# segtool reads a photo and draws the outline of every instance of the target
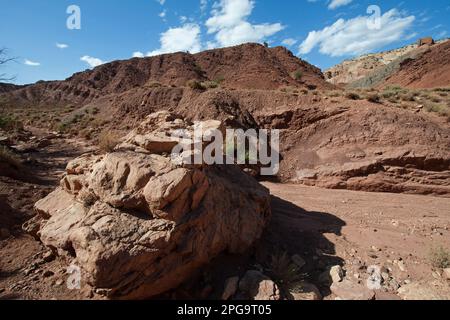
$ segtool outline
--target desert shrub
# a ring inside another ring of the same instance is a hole
[[[201,82],[197,80],[190,80],[187,82],[187,86],[194,90],[205,90],[205,88]]]
[[[119,142],[119,139],[116,133],[106,130],[101,132],[98,138],[98,146],[101,151],[106,152],[112,152]]]
[[[57,125],[56,130],[57,131],[60,133],[66,133],[70,128],[68,124],[64,122],[62,122]]]
[[[440,247],[434,248],[430,251],[429,255],[429,259],[433,267],[445,269],[450,267],[450,251],[441,246]]]
[[[23,129],[23,123],[9,116],[6,116],[0,115],[0,128],[6,131],[14,131]]]
[[[412,93],[404,93],[406,94],[401,94],[400,97],[403,101],[407,101],[414,102],[415,100],[415,95]]]
[[[354,92],[349,92],[346,94],[346,98],[350,99],[351,100],[359,100],[361,99],[360,95]]]
[[[20,160],[16,154],[15,154],[5,146],[0,146],[0,162],[5,163],[16,169],[20,169],[20,168],[22,164]]]
[[[219,85],[220,84],[215,81],[205,81],[204,83],[203,81],[201,85],[205,88],[208,89],[213,89],[218,87]]]
[[[432,96],[430,99],[432,102],[437,103],[441,102],[441,99],[435,96]]]
[[[399,101],[398,102],[398,97],[394,96],[395,97],[391,97],[387,99],[389,102],[394,103],[398,103]]]
[[[450,92],[450,87],[446,87],[448,88],[435,88],[434,91],[439,92]]]
[[[225,77],[220,75],[214,80],[214,81],[219,84],[221,84],[224,80],[225,82]]]
[[[202,70],[202,68],[196,64],[193,66],[193,70],[197,75],[202,76],[206,73]]]
[[[374,103],[380,103],[381,101],[381,99],[379,95],[377,94],[372,94],[367,97],[367,99],[368,101]]]
[[[308,90],[312,91],[317,89],[317,86],[316,85],[308,84],[307,87]]]
[[[298,81],[302,79],[303,75],[302,71],[298,70],[299,71],[295,71],[292,75],[293,78]]]
[[[390,91],[397,92],[405,91],[404,90],[401,86],[396,85],[390,85],[392,86],[387,86],[383,89],[386,91]]]
[[[433,112],[443,116],[450,116],[450,111],[449,107],[442,104],[427,103],[426,105],[425,103],[425,110],[429,112]]]
[[[300,270],[297,265],[293,263],[289,255],[285,252],[278,252],[271,255],[268,268],[269,273],[273,280],[282,286],[289,287],[293,284],[298,282],[301,278]]]
[[[91,114],[95,115],[99,113],[99,111],[100,111],[98,107],[93,107],[91,110]]]
[[[397,93],[397,92],[390,90],[385,90],[382,94],[383,98],[389,99],[390,98],[396,98],[396,99],[398,98]]]

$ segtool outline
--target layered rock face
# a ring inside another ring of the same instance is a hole
[[[249,249],[260,236],[271,214],[269,191],[236,166],[183,166],[174,164],[169,153],[175,143],[169,134],[172,130],[189,127],[184,121],[166,112],[161,112],[149,116],[142,125],[129,134],[113,152],[105,155],[85,155],[69,163],[61,187],[34,205],[42,220],[38,236],[45,245],[68,257],[83,270],[82,281],[104,293],[110,298],[140,299],[153,297],[176,287],[189,278],[198,269],[223,252],[240,253]],[[209,125],[220,127],[220,123],[210,121]]]

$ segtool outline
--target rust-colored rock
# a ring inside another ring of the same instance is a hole
[[[155,154],[139,146],[130,134],[126,139],[128,147],[100,156],[82,156],[69,164],[61,187],[36,204],[36,210],[44,220],[37,235],[46,246],[57,249],[60,255],[66,256],[75,264],[81,267],[87,283],[112,298],[139,299],[153,297],[176,287],[189,278],[193,273],[223,252],[242,253],[252,246],[260,236],[271,214],[269,191],[235,166],[201,166],[193,168],[185,168],[173,164],[169,156]],[[150,117],[145,121],[150,122],[159,117],[165,117],[164,121],[158,122],[161,131],[183,124],[166,114],[159,113]],[[133,151],[129,147],[133,142],[138,151]]]

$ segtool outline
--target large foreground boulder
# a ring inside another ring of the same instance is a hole
[[[174,164],[167,153],[168,145],[174,146],[169,130],[188,126],[182,120],[164,112],[150,116],[141,127],[131,133],[114,152],[103,155],[85,155],[71,162],[59,188],[35,205],[36,210],[43,219],[38,235],[44,244],[70,259],[83,270],[83,282],[112,298],[140,299],[153,297],[176,287],[191,277],[194,272],[222,253],[241,253],[249,249],[261,235],[271,213],[269,191],[236,166],[184,166]],[[147,134],[143,129],[151,124]]]

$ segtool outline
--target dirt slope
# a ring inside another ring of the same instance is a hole
[[[145,58],[137,58],[121,61],[116,61],[102,65],[92,70],[77,73],[64,81],[39,82],[33,85],[10,92],[9,98],[19,103],[29,102],[41,104],[59,103],[64,104],[70,103],[83,104],[90,102],[97,98],[110,94],[120,94],[137,87],[153,86],[157,83],[167,86],[173,86],[178,87],[185,86],[187,81],[195,79],[201,81],[216,81],[223,87],[238,89],[277,89],[284,86],[324,88],[333,88],[325,80],[323,75],[319,69],[296,57],[289,51],[282,47],[268,48],[258,44],[246,44],[238,46],[207,51],[196,54],[182,53],[169,54]],[[293,77],[294,72],[299,72],[299,76]]]
[[[399,85],[403,87],[414,88],[427,88],[446,87],[450,86],[450,41],[433,46],[417,59],[408,59],[401,64],[400,70],[386,80],[385,84],[392,84]]]
[[[398,85],[409,88],[425,88],[446,87],[450,85],[450,78],[448,77],[450,65],[449,52],[450,42],[446,39],[437,42],[436,44],[419,46],[414,44],[399,49],[373,54],[365,55],[351,60],[347,60],[325,71],[325,76],[328,82],[338,85],[342,85],[352,88],[359,88],[376,87],[383,88],[389,85]]]

